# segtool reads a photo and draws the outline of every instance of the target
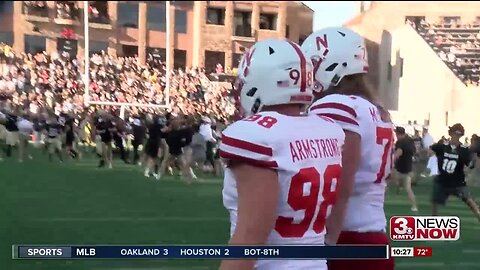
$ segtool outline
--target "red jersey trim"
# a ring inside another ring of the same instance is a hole
[[[337,109],[346,112],[350,114],[354,117],[357,118],[357,114],[355,110],[349,106],[348,106],[344,104],[334,102],[330,102],[328,103],[324,103],[313,106],[310,110],[311,111],[318,109]]]
[[[221,158],[232,160],[238,160],[257,167],[275,168],[279,167],[276,161],[268,161],[258,160],[238,155],[227,152],[223,150],[220,150],[219,153]]]
[[[272,148],[245,141],[238,139],[226,136],[225,134],[222,134],[222,143],[229,146],[241,149],[247,151],[251,152],[268,156],[273,156],[273,152]]]
[[[318,114],[318,115],[327,117],[332,119],[338,121],[354,125],[359,126],[358,122],[352,119],[341,115],[330,113],[322,113]]]

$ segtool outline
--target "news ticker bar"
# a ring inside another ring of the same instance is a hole
[[[387,245],[359,246],[314,246],[310,245],[306,246],[295,245],[283,246],[115,246],[111,245],[91,246],[56,246],[50,245],[46,246],[32,245],[12,245],[12,255],[13,259],[247,259],[360,259],[387,259],[391,257],[425,257],[432,256],[432,247],[391,247]]]
[[[13,259],[123,259],[388,259],[390,256],[390,247],[386,245],[360,246],[299,246],[294,245],[284,246],[105,246],[65,246],[59,245],[57,246],[21,245],[12,246]]]

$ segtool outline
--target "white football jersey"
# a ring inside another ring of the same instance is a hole
[[[309,114],[319,115],[328,117],[334,120],[345,130],[357,133],[361,136],[361,161],[355,177],[355,181],[354,190],[349,202],[346,219],[343,228],[346,231],[368,232],[385,230],[386,224],[386,220],[384,210],[384,202],[386,183],[386,178],[390,175],[392,167],[394,137],[393,132],[393,124],[389,121],[383,121],[379,110],[376,105],[361,97],[336,94],[331,94],[313,103],[309,110]]]
[[[294,117],[284,115],[274,112],[263,112],[234,123],[224,130],[220,147],[220,156],[228,162],[232,160],[236,160],[259,166],[277,170],[280,189],[280,197],[277,209],[278,218],[266,244],[275,245],[303,244],[324,245],[325,222],[336,196],[336,185],[341,173],[341,154],[345,136],[342,128],[330,119],[313,115],[307,115]],[[327,268],[325,260],[259,260],[256,265],[256,270],[281,270],[286,269],[321,270]],[[224,205],[230,214],[231,228],[231,234],[234,233],[237,221],[238,197],[236,186],[236,181],[228,165],[225,171],[223,194]]]

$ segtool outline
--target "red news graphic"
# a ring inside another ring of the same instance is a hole
[[[434,240],[453,241],[460,239],[460,218],[453,216],[395,216],[390,219],[390,236],[393,241],[430,241]]]
[[[414,252],[413,256],[416,257],[431,257],[433,252],[431,247],[414,247]]]

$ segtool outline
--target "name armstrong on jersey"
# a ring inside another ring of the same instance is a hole
[[[341,156],[341,148],[339,144],[338,139],[334,138],[327,139],[306,139],[296,140],[289,143],[292,161],[293,163],[307,159],[328,158]]]

